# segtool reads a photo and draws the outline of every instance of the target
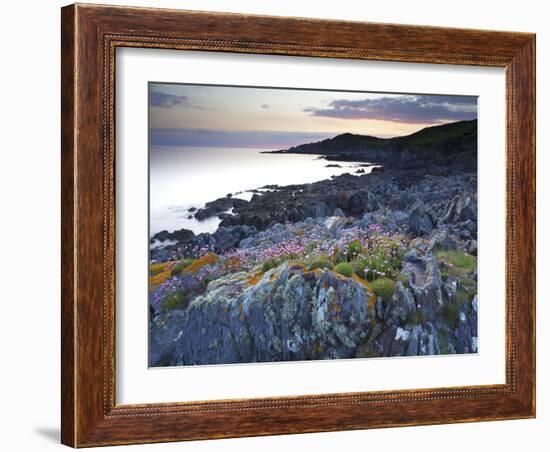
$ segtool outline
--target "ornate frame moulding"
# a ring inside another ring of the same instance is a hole
[[[62,443],[76,447],[217,438],[524,418],[535,417],[535,34],[259,16],[76,4],[62,8],[62,403]],[[506,383],[498,385],[334,394],[307,396],[133,405],[115,404],[115,104],[115,50],[121,47],[208,51],[502,67],[506,69]]]

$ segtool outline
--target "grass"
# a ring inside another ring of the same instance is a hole
[[[354,240],[348,244],[347,260],[350,262],[357,258],[359,254],[362,250],[362,246],[360,241],[358,240]]]
[[[426,325],[427,320],[426,315],[423,311],[419,310],[416,310],[416,311],[410,314],[407,320],[406,325],[408,328],[411,328],[418,325],[422,325],[422,326]]]
[[[369,283],[369,284],[372,289],[376,295],[381,297],[385,303],[389,302],[395,288],[395,281],[389,278],[379,278]]]
[[[448,325],[453,329],[458,328],[459,320],[459,313],[461,302],[457,299],[451,300],[444,304],[443,311],[443,317]]]
[[[317,269],[327,269],[331,270],[333,269],[333,265],[329,260],[320,258],[322,259],[317,259],[312,262],[309,266],[308,269],[311,271]]]
[[[150,275],[152,276],[162,272],[169,263],[170,262],[162,262],[164,263],[150,264],[149,267]]]
[[[277,267],[279,264],[279,262],[277,260],[273,259],[269,259],[262,264],[261,271],[264,273],[272,269]]]
[[[347,262],[339,262],[334,269],[336,272],[344,276],[349,277],[351,278],[354,273],[353,265]]]
[[[459,138],[466,135],[475,133],[477,124],[472,121],[460,121],[458,122],[452,123],[440,126],[429,127],[413,134],[405,137],[396,138],[395,141],[400,141],[410,145],[434,145],[452,139]]]
[[[173,309],[180,307],[183,299],[183,295],[181,291],[176,291],[165,297],[162,303],[161,308],[161,312],[165,313]]]
[[[457,293],[455,298],[451,300],[444,304],[443,311],[443,317],[449,326],[454,329],[458,328],[459,322],[459,315],[461,306],[465,303],[470,301],[470,295],[466,291],[461,289]]]
[[[186,268],[193,263],[193,259],[185,258],[177,263],[171,270],[171,276],[175,276],[179,274]]]
[[[441,250],[436,252],[437,258],[453,266],[470,272],[474,271],[477,267],[477,259],[473,256],[465,252],[457,250],[451,250],[445,251]]]

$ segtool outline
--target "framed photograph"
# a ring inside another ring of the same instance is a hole
[[[77,447],[524,418],[535,417],[535,38],[533,34],[75,4],[62,8],[62,443]]]

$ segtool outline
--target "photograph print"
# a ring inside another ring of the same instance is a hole
[[[149,367],[232,364],[478,353],[477,240],[477,188],[478,116],[477,97],[435,94],[363,92],[163,83],[148,83],[149,144],[149,260],[148,265]]]

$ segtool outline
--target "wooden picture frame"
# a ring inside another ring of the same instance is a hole
[[[76,4],[62,8],[62,383],[62,443],[75,447],[157,442],[463,422],[527,418],[535,417],[535,38],[534,34],[428,27],[152,9],[83,5]],[[135,47],[447,64],[503,67],[506,71],[506,384],[498,385],[231,400],[134,405],[115,404],[115,96],[115,50],[120,47]]]

